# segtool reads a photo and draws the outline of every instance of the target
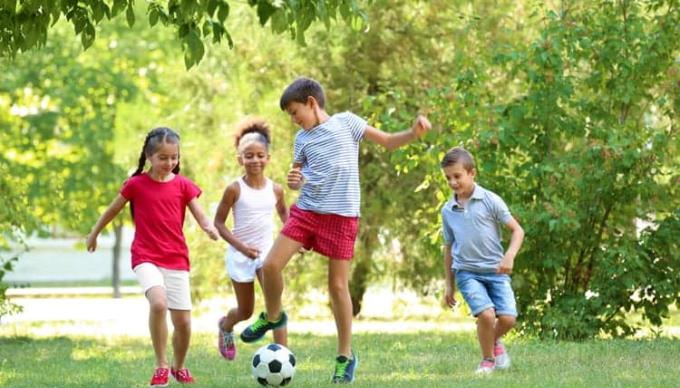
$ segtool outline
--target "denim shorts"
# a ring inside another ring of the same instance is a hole
[[[475,316],[490,308],[494,308],[497,316],[502,315],[517,316],[516,304],[513,291],[511,285],[511,280],[510,276],[506,274],[488,273],[479,273],[460,270],[456,270],[455,273],[456,284],[472,313]]]

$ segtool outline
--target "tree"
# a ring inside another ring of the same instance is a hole
[[[96,39],[98,25],[124,14],[128,25],[132,27],[136,23],[135,0],[95,0],[84,2],[70,0],[50,2],[25,0],[0,1],[0,51],[2,56],[13,58],[16,54],[43,46],[47,43],[48,33],[58,20],[65,18],[73,27],[75,34],[80,36],[83,48],[88,49]],[[148,1],[146,11],[151,28],[159,22],[166,26],[174,28],[183,50],[186,68],[190,68],[202,60],[205,50],[204,41],[210,38],[217,44],[226,38],[231,48],[234,43],[225,23],[233,7],[225,0],[182,1],[178,0],[158,1]],[[305,31],[317,20],[328,26],[338,15],[348,23],[360,24],[365,18],[357,0],[315,0],[293,1],[249,0],[248,4],[257,10],[259,25],[264,26],[269,22],[274,33],[288,33],[303,44]]]

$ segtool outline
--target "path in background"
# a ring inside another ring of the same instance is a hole
[[[100,293],[110,290],[106,287],[78,289],[40,289],[10,290],[11,301],[23,307],[23,312],[16,315],[3,317],[0,326],[0,335],[33,335],[40,336],[63,335],[85,335],[104,336],[115,335],[148,336],[148,304],[145,298],[137,295],[138,287],[126,287],[122,290],[127,296],[121,299],[98,297],[68,296],[68,294],[81,295],[88,293]],[[450,312],[442,312],[441,307],[420,303],[415,295],[406,293],[396,296],[387,290],[366,295],[362,317],[354,321],[354,333],[377,332],[451,331],[474,330],[474,319],[457,316]],[[319,309],[327,309],[324,295],[311,295],[308,305],[300,309],[298,315],[301,319],[291,319],[288,326],[291,333],[313,332],[323,335],[335,335],[335,323],[325,310],[319,319],[309,317],[319,316]],[[192,322],[193,332],[215,332],[217,319],[223,315],[232,302],[233,296],[227,298],[207,300],[196,306]],[[406,320],[400,312],[404,308],[408,309],[409,316]],[[236,326],[237,331],[244,330],[245,322]],[[396,303],[396,312],[401,318],[394,317]],[[62,293],[57,297],[49,294]]]

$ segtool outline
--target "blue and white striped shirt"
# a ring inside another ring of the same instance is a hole
[[[335,214],[350,217],[358,217],[360,213],[360,189],[358,165],[358,157],[359,145],[362,138],[367,124],[365,120],[350,112],[345,112],[331,116],[328,120],[309,130],[301,130],[296,134],[293,159],[295,163],[303,163],[301,171],[305,179],[296,205],[301,209],[326,214]]]

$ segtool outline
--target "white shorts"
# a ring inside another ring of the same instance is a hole
[[[260,256],[255,259],[250,258],[230,246],[227,250],[225,256],[225,265],[227,273],[234,282],[245,283],[254,282],[256,275],[256,271],[262,268],[265,259],[271,247],[271,245],[266,249],[262,250]]]
[[[175,310],[192,310],[192,304],[190,290],[190,277],[188,271],[178,270],[172,270],[159,267],[152,263],[145,262],[138,265],[133,269],[144,294],[146,295],[147,291],[153,287],[158,286],[165,288],[168,308]]]

